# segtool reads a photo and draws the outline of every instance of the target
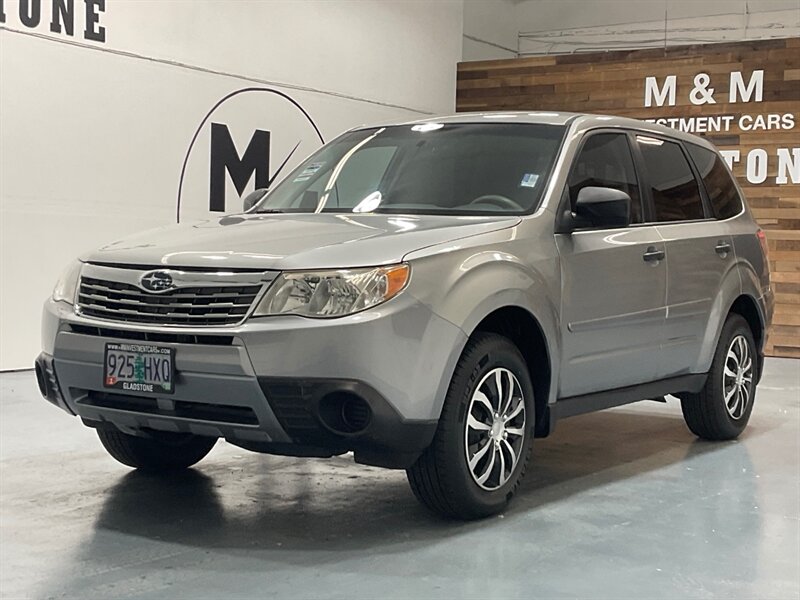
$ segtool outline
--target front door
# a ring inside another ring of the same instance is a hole
[[[632,200],[631,225],[625,228],[580,230],[567,234],[555,234],[560,257],[562,280],[562,362],[558,397],[563,398],[628,386],[657,379],[660,371],[660,349],[664,333],[667,272],[665,258],[665,245],[655,226],[642,224],[642,201],[628,137],[625,133],[602,132],[593,134],[586,139],[570,172],[567,193],[573,205],[579,191],[586,186],[611,187],[628,193]]]

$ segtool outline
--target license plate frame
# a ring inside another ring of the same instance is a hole
[[[133,392],[139,394],[157,395],[174,394],[175,388],[175,349],[167,346],[145,343],[107,342],[104,349],[103,376],[103,386],[107,389],[115,389],[125,392]],[[125,363],[120,365],[120,360]]]

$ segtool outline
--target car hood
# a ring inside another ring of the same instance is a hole
[[[319,214],[298,213],[235,215],[193,223],[168,226],[131,236],[107,245],[81,257],[83,261],[149,266],[277,269],[275,270],[343,268],[389,264],[401,261],[407,253],[430,246],[466,237],[512,227],[521,221],[517,216],[418,216],[375,214]]]

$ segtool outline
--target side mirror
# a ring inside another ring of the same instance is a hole
[[[254,206],[261,201],[268,191],[268,188],[259,188],[250,193],[243,198],[243,211],[246,212],[250,210]]]
[[[577,197],[574,210],[575,215],[580,220],[588,222],[589,226],[600,227],[624,227],[630,224],[630,212],[631,198],[627,193],[612,188],[587,186],[581,189]]]

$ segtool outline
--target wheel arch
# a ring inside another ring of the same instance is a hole
[[[759,309],[755,299],[749,291],[743,265],[735,262],[725,273],[713,301],[702,339],[702,347],[692,372],[706,372],[710,369],[723,327],[734,306],[738,309],[748,311],[745,307],[751,300],[755,305],[755,309],[758,314]]]
[[[549,433],[547,425],[549,421],[547,410],[553,378],[551,354],[543,328],[539,321],[530,311],[517,305],[506,305],[492,311],[481,320],[470,333],[470,337],[478,332],[496,333],[509,339],[516,345],[526,362],[533,386],[536,415],[536,433],[542,435]]]
[[[767,333],[766,328],[766,322],[761,310],[758,302],[750,295],[746,294],[742,294],[735,299],[730,308],[728,314],[738,314],[747,322],[753,336],[757,348],[756,357],[757,370],[756,377],[756,381],[760,381],[763,370],[765,342]]]
[[[747,321],[759,350],[763,350],[766,335],[764,319],[759,308],[757,301],[751,296],[747,294],[742,294],[734,300],[729,309],[728,314],[737,314],[743,317]]]
[[[714,326],[713,337],[706,337],[705,351],[701,360],[700,371],[707,372],[711,367],[714,352],[718,346],[723,327],[728,318],[732,314],[738,314],[746,321],[753,335],[757,350],[758,364],[758,375],[760,379],[763,363],[763,353],[766,336],[766,321],[758,302],[753,296],[745,292],[740,292],[736,294],[731,294],[732,299],[728,301],[720,312],[716,322],[709,323],[709,328]]]

